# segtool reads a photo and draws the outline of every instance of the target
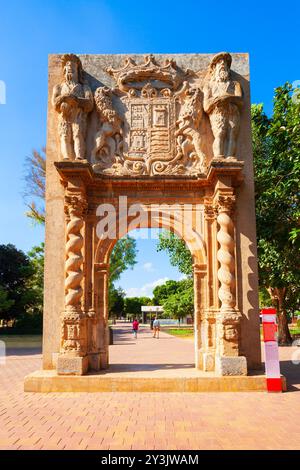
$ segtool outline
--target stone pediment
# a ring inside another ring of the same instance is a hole
[[[140,89],[149,82],[152,82],[154,88],[162,88],[169,87],[172,89],[177,89],[179,85],[183,83],[184,78],[188,76],[189,72],[185,72],[178,67],[174,59],[165,59],[162,65],[158,63],[154,56],[151,54],[145,56],[142,63],[138,64],[130,57],[126,58],[125,61],[124,66],[118,69],[108,68],[107,71],[115,80],[119,89],[126,92],[132,89]]]
[[[56,112],[58,144],[60,148],[61,159],[66,161],[87,160],[92,166],[95,173],[116,177],[128,176],[139,177],[152,176],[206,178],[212,160],[243,160],[240,150],[242,143],[239,130],[243,125],[243,107],[246,93],[248,100],[247,63],[244,55],[232,56],[226,52],[214,56],[186,55],[163,56],[159,55],[107,56],[77,56],[70,54],[58,57],[56,71],[57,80],[52,89],[52,103]]]

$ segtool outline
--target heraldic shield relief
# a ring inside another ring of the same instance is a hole
[[[185,63],[178,59],[161,57],[156,58],[152,55],[116,58],[110,57],[107,62],[104,55],[99,69],[90,63],[89,74],[79,58],[73,54],[66,54],[61,57],[63,80],[53,88],[52,103],[58,115],[58,133],[60,140],[61,156],[63,160],[84,160],[90,162],[95,173],[114,176],[185,176],[205,178],[212,159],[236,158],[240,121],[240,113],[243,106],[243,92],[240,76],[231,70],[232,56],[228,53],[219,53],[201,68],[192,60],[193,70],[185,67]]]
[[[172,161],[175,149],[175,101],[168,89],[160,91],[146,85],[141,92],[141,97],[127,101],[128,110],[126,114],[126,121],[124,127],[124,150],[125,168],[130,172],[136,172],[150,174],[155,174],[161,171],[166,171],[168,164]]]
[[[151,56],[144,56],[144,63],[138,64],[130,58],[125,59],[125,65],[119,69],[108,68],[107,72],[113,77],[117,85],[115,88],[101,87],[95,91],[95,102],[99,119],[99,123],[91,158],[94,171],[105,174],[118,175],[197,175],[205,173],[206,169],[205,155],[201,145],[201,120],[203,116],[202,95],[200,88],[194,86],[193,81],[198,78],[192,71],[179,68],[174,60],[166,60],[162,66]]]

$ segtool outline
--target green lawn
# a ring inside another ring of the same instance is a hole
[[[175,336],[186,337],[192,337],[194,336],[194,332],[193,329],[189,328],[172,328],[170,329],[164,329],[163,331],[167,333]]]
[[[42,343],[42,335],[0,335],[0,341],[4,341],[7,349],[11,349],[32,348],[37,348],[41,347]]]
[[[295,327],[290,326],[289,328],[291,333],[291,334],[296,335],[300,335],[300,327],[295,326]]]
[[[167,328],[162,330],[167,333],[175,336],[184,337],[188,337],[192,338],[194,335],[193,329],[189,328],[183,328]],[[294,326],[295,327],[290,326],[290,331],[292,335],[300,335],[300,327]],[[262,337],[262,325],[261,327],[261,339]]]

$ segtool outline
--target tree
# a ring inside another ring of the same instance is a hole
[[[38,224],[45,224],[45,188],[46,166],[46,150],[44,147],[41,152],[34,150],[30,156],[26,158],[25,165],[25,189],[23,194],[25,202],[29,210],[26,215]],[[113,302],[114,290],[114,283],[126,269],[131,268],[136,264],[136,241],[132,238],[128,236],[117,241],[110,258],[110,275],[109,292],[110,302]],[[43,257],[35,260],[43,269]],[[38,255],[36,251],[35,256]]]
[[[171,318],[177,318],[179,320],[188,315],[193,316],[194,310],[194,295],[193,280],[190,278],[179,281],[169,280],[164,284],[156,287],[153,292],[154,296],[153,302],[157,305],[162,305],[164,310],[164,316]]]
[[[113,286],[111,287],[109,298],[109,312],[110,316],[118,316],[123,314],[124,308],[124,302],[125,292],[120,288],[117,289]]]
[[[46,150],[44,147],[41,152],[33,150],[31,155],[26,158],[25,163],[25,190],[23,194],[26,205],[29,211],[25,214],[36,223],[41,224],[45,224],[45,189],[46,167],[46,156],[45,154]],[[37,206],[37,201],[41,205]]]
[[[11,244],[0,245],[0,283],[2,294],[2,300],[4,297],[9,304],[6,303],[6,308],[2,309],[1,314],[2,319],[9,320],[14,320],[21,315],[25,313],[28,303],[28,281],[33,274],[33,268],[28,257],[20,250]]]
[[[32,299],[31,305],[29,307],[32,313],[37,313],[42,314],[43,308],[43,299],[44,277],[44,242],[39,245],[32,248],[28,253],[28,255],[33,272],[32,276],[28,279],[27,284],[28,290],[30,291]]]
[[[179,281],[169,280],[164,283],[164,284],[156,286],[153,291],[153,296],[154,296],[153,300],[155,305],[160,305],[162,306],[166,299],[167,299],[178,291],[178,287]]]
[[[115,281],[119,279],[122,273],[126,270],[133,267],[136,263],[136,240],[129,236],[127,236],[119,240],[118,240],[114,247],[110,257],[110,266],[109,289],[109,304],[113,305],[116,294],[116,289],[114,285]]]
[[[1,285],[0,288],[0,319],[3,319],[5,316],[5,312],[6,312],[11,308],[14,303],[14,300],[10,300],[8,297],[8,293]]]
[[[164,231],[159,235],[159,240],[157,246],[157,251],[163,251],[163,250],[168,252],[171,265],[177,267],[179,271],[186,275],[191,277],[193,272],[192,265],[192,256],[184,241],[172,232]]]
[[[292,99],[296,92],[289,83],[275,90],[273,116],[268,118],[261,105],[252,105],[252,129],[255,177],[255,185],[259,279],[261,296],[268,292],[272,303],[278,310],[279,340],[280,344],[290,343],[291,338],[288,326],[288,314],[299,308],[300,296],[299,292],[300,236],[299,220],[300,210],[299,200],[300,196],[299,186],[300,164],[300,100]],[[192,274],[192,264],[188,257],[187,249],[182,241],[175,236],[160,238],[158,248],[169,252],[171,263],[187,274]]]
[[[126,269],[131,268],[136,264],[136,240],[130,236],[126,236],[116,242],[110,257],[110,282],[111,284],[120,278],[121,275]]]
[[[193,317],[194,313],[194,293],[192,285],[187,290],[176,292],[178,293],[173,294],[164,301],[163,305],[164,311],[168,316],[168,317],[175,318],[179,320],[189,315]]]
[[[124,300],[124,312],[125,314],[129,314],[137,316],[141,315],[141,308],[144,304],[144,306],[149,305],[153,305],[152,300],[148,297],[126,297]]]
[[[273,304],[277,309],[278,314],[279,344],[287,344],[291,342],[291,337],[288,326],[288,312],[299,307],[300,256],[298,231],[300,208],[299,202],[300,196],[299,188],[300,162],[300,104],[292,99],[292,86],[287,83],[275,90],[273,116],[269,119],[264,112],[263,105],[252,105],[252,127],[255,173],[255,187],[259,272],[260,287],[267,290]]]

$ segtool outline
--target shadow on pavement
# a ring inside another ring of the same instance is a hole
[[[106,371],[101,371],[101,374],[116,372],[129,372],[148,371],[165,370],[188,369],[195,369],[195,364],[164,364],[158,363],[160,364],[111,364]]]

